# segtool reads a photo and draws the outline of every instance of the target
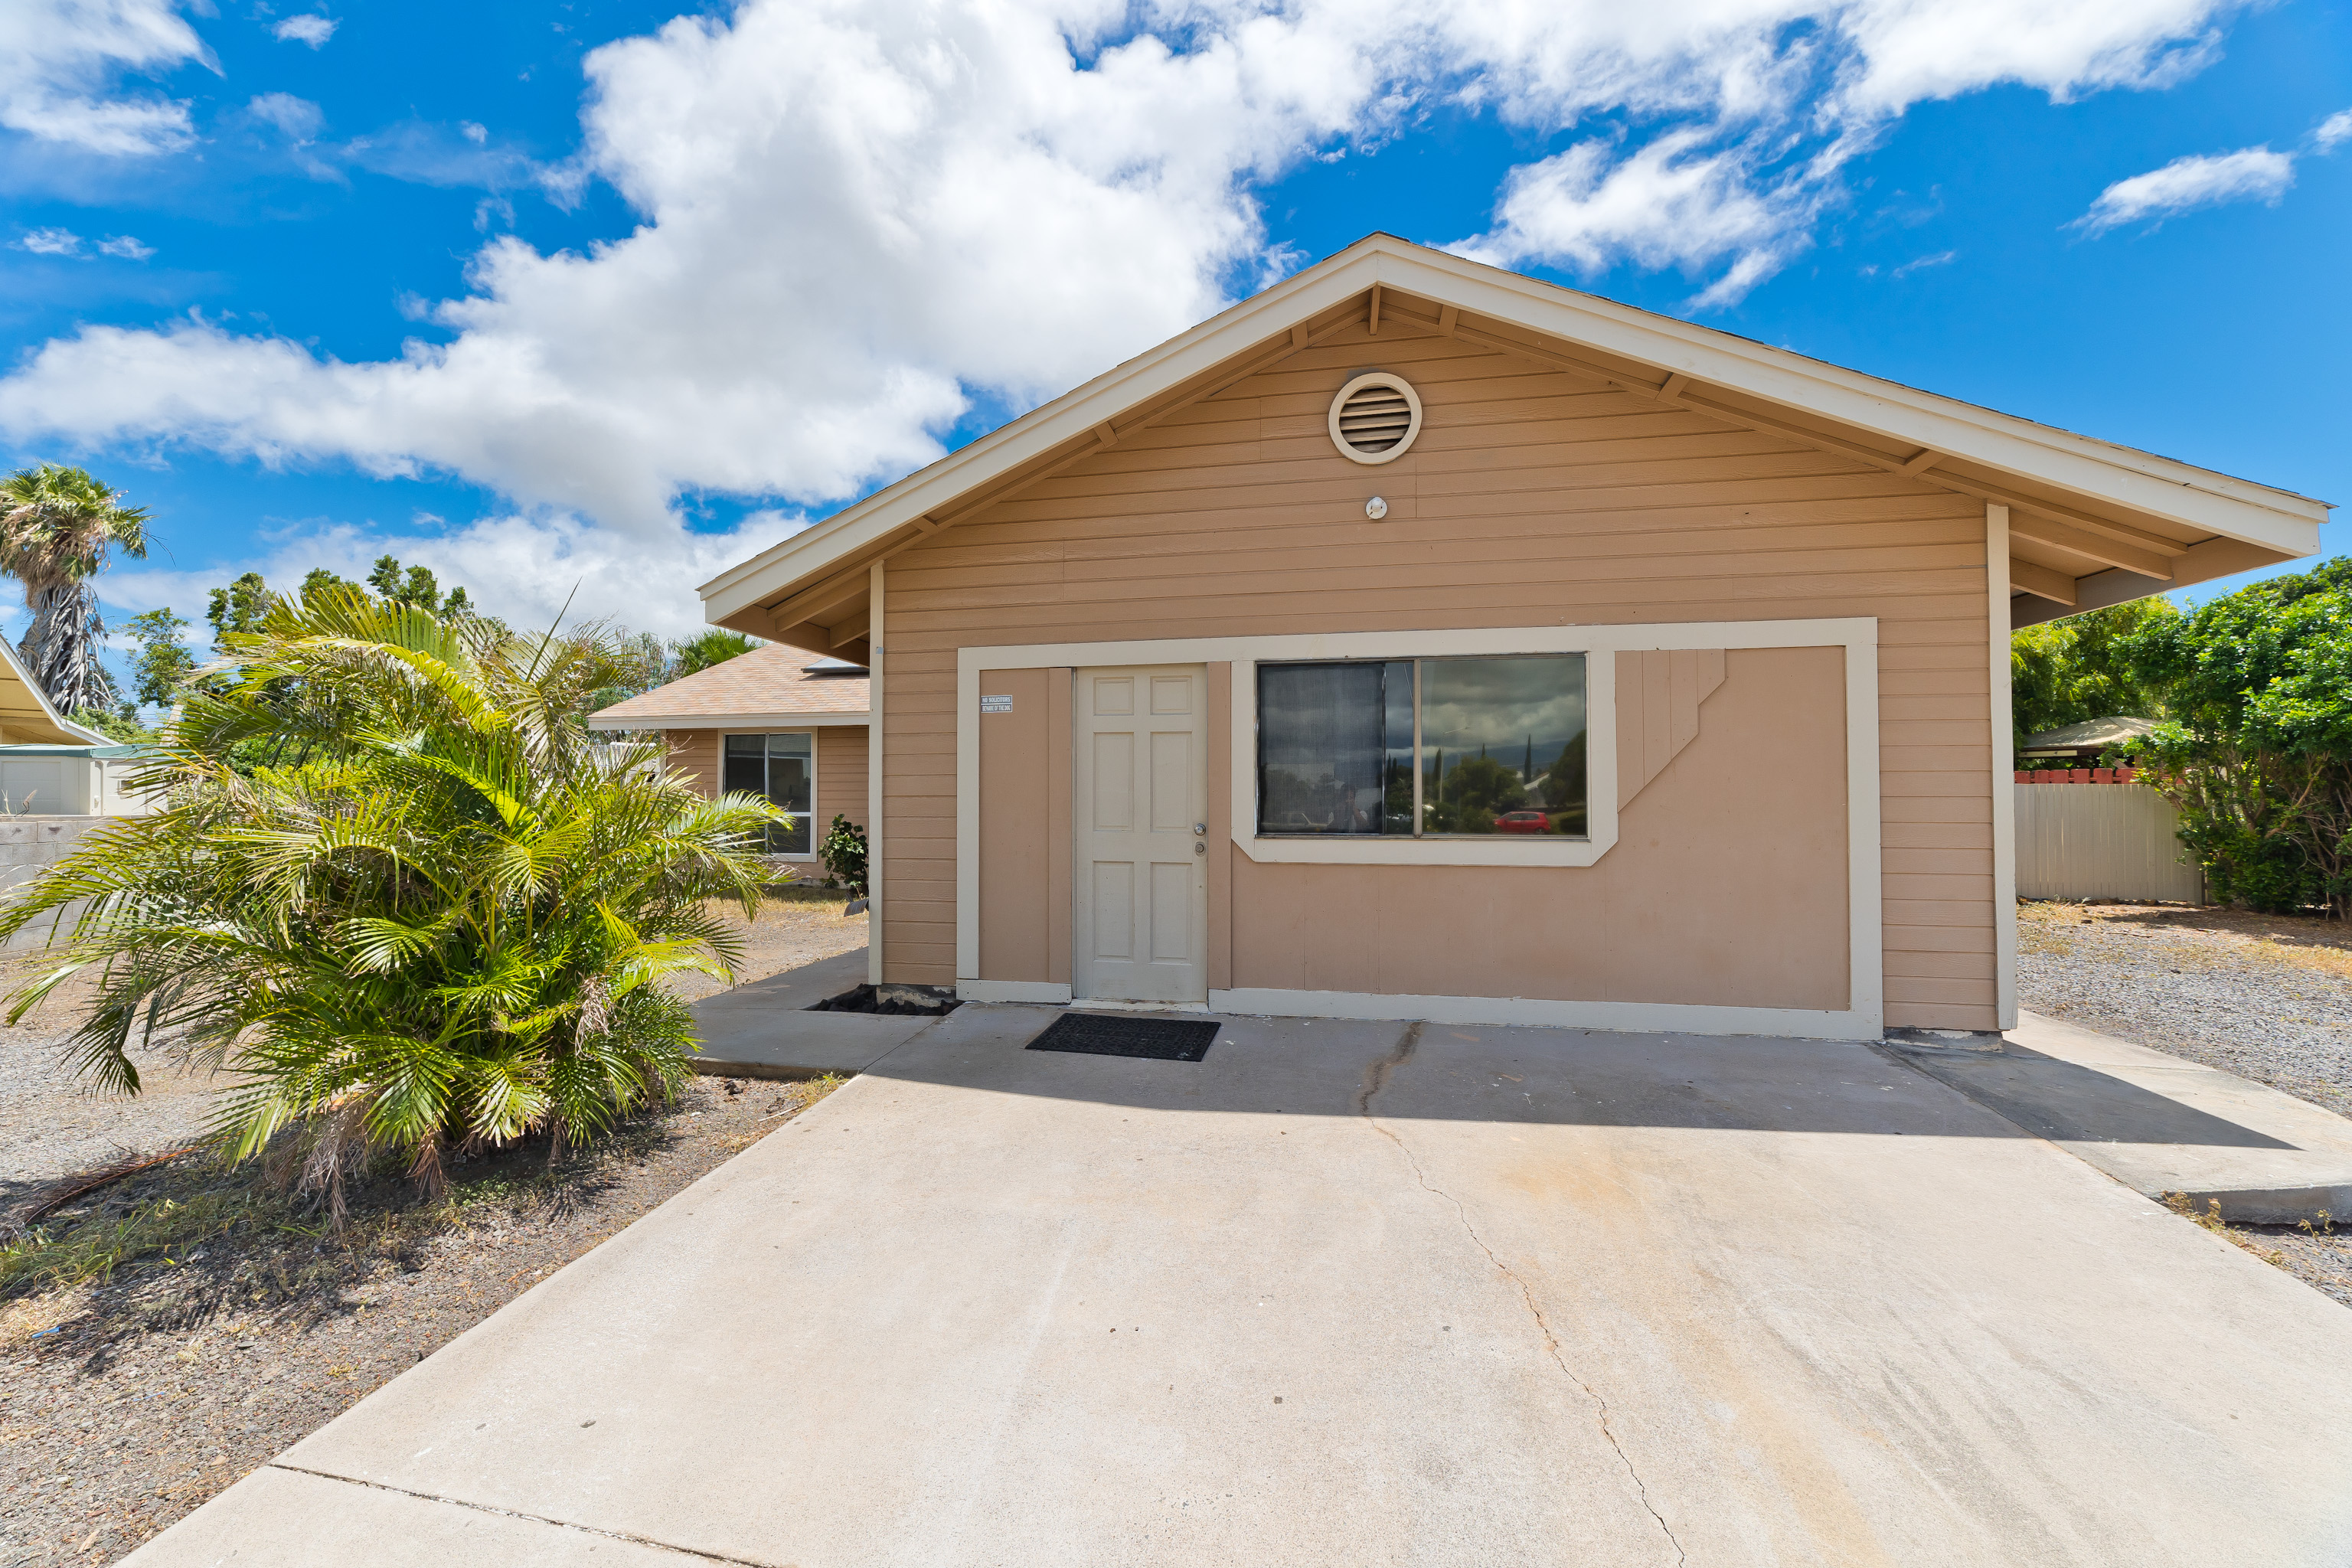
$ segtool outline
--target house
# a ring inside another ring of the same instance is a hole
[[[2313,553],[2327,507],[2292,493],[2022,420],[1376,234],[722,574],[700,590],[711,622],[872,668],[875,980],[983,999],[1192,1007],[1248,1013],[1872,1038],[1889,1026],[1986,1031],[2015,1019],[2009,633],[2014,626]]]
[[[600,710],[589,718],[590,728],[605,731],[659,731],[667,743],[671,765],[709,795],[738,791],[765,796],[792,816],[787,826],[772,830],[770,850],[781,858],[813,861],[833,816],[840,814],[863,828],[868,807],[867,741],[869,680],[864,668],[790,645],[770,644]]]
[[[92,818],[145,813],[151,806],[126,785],[142,764],[142,748],[120,743],[62,717],[25,668],[15,649],[0,638],[0,808],[11,816]],[[62,826],[46,830],[47,837],[79,836]]]

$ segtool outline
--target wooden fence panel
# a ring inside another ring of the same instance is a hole
[[[2096,899],[2144,900],[2199,903],[2204,899],[2201,871],[2183,859],[2175,808],[2154,789],[2137,784],[2103,784],[2016,785],[2016,891],[2022,898],[2077,900]]]

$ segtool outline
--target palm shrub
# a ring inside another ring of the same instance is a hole
[[[304,1189],[324,1194],[340,1221],[344,1176],[376,1153],[397,1152],[412,1176],[438,1191],[445,1154],[550,1134],[551,1157],[681,1084],[693,1045],[688,1012],[657,981],[686,970],[730,979],[740,948],[713,900],[755,909],[763,868],[755,851],[775,809],[746,795],[709,801],[663,768],[660,743],[599,747],[583,723],[586,695],[612,680],[612,651],[597,635],[520,638],[476,617],[452,619],[333,586],[272,606],[257,632],[225,636],[229,668],[192,698],[140,786],[164,791],[163,810],[101,827],[0,913],[0,939],[44,919],[60,962],[11,996],[15,1018],[71,974],[93,973],[96,995],[72,1040],[76,1064],[106,1089],[137,1090],[131,1044],[162,1039],[192,1061],[228,1072],[215,1130],[234,1159],[279,1152]],[[272,760],[241,773],[226,760],[257,742]]]

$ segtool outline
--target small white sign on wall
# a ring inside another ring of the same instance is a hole
[[[1009,694],[982,694],[980,699],[980,710],[982,714],[1007,713],[1013,711],[1013,697]]]

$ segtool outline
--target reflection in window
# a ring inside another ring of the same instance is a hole
[[[1259,833],[1267,835],[1526,836],[1582,837],[1587,835],[1585,668],[1583,655],[1572,654],[1379,662],[1266,664],[1259,666]]]
[[[769,854],[803,855],[810,854],[813,800],[813,734],[804,733],[729,735],[723,740],[722,791],[763,796],[782,811],[793,814],[788,822],[767,828],[765,849]]]

